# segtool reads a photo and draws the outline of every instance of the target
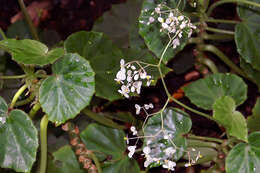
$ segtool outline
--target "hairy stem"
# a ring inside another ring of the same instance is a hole
[[[18,101],[15,103],[15,106],[20,106],[25,105],[33,101],[33,100],[35,96],[33,93],[34,92],[32,92],[29,97],[24,100]]]
[[[216,55],[227,65],[233,70],[240,75],[250,80],[247,75],[246,73],[245,73],[235,64],[221,51],[216,47],[212,45],[203,45],[201,48],[201,50],[210,52]]]
[[[41,146],[41,153],[40,164],[39,173],[46,173],[47,163],[47,133],[48,119],[47,115],[44,115],[42,119],[41,118],[40,129]]]
[[[106,118],[106,117],[99,114],[95,113],[90,110],[86,108],[87,109],[82,110],[82,112],[90,118],[96,121],[101,124],[106,125],[106,126],[118,129],[126,129],[126,127],[118,124],[116,123],[110,119]]]
[[[222,143],[224,142],[224,140],[216,138],[208,137],[201,136],[197,136],[192,134],[188,134],[187,137],[187,138],[191,139],[195,139],[199,140],[208,141]]]
[[[14,96],[10,105],[11,110],[13,108],[14,108],[16,102],[20,96],[25,90],[27,87],[26,83],[25,85],[24,85],[18,90]]]
[[[41,107],[40,103],[36,103],[32,108],[29,113],[29,116],[32,120],[34,117]]]
[[[0,79],[19,79],[24,78],[28,75],[24,74],[22,75],[8,76],[0,76]]]
[[[31,18],[28,13],[23,0],[18,0],[19,5],[23,14],[28,25],[34,39],[39,41],[39,37],[35,27],[34,26],[32,22]]]
[[[209,27],[204,28],[208,31],[219,33],[231,35],[234,35],[234,33],[235,32],[231,31],[220,29],[213,28]]]
[[[1,28],[0,26],[0,34],[5,41],[7,38],[5,34]]]
[[[218,1],[211,5],[208,10],[207,12],[207,16],[210,16],[212,12],[217,6],[227,3],[233,3],[244,4],[254,6],[260,8],[260,4],[253,1],[245,0],[220,0],[222,1]]]
[[[232,24],[236,24],[240,23],[240,21],[230,20],[221,19],[217,19],[209,18],[210,19],[206,19],[205,22],[216,23],[223,23]]]

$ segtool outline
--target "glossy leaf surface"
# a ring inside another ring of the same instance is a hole
[[[160,33],[161,25],[158,23],[153,23],[149,25],[147,25],[147,23],[151,14],[157,6],[157,4],[163,3],[166,2],[166,5],[171,8],[175,8],[177,5],[178,1],[174,0],[165,1],[163,0],[144,0],[144,1],[139,19],[139,34],[143,37],[146,44],[149,49],[159,58],[160,58],[164,49],[168,43],[169,39],[168,35],[161,32]],[[186,34],[183,34],[183,36],[180,40],[181,45],[174,49],[170,46],[167,50],[164,56],[163,61],[167,63],[169,59],[175,57],[176,53],[183,49],[187,42],[188,38]],[[181,1],[180,7],[178,8],[182,10],[185,6],[186,1],[184,0],[185,1]]]
[[[48,115],[48,119],[58,125],[66,121],[75,117],[82,109],[88,105],[95,91],[94,73],[88,61],[83,58],[77,54],[67,54],[62,58],[58,60],[52,67],[53,75],[44,80],[40,88],[40,102],[43,109]]]
[[[95,152],[100,154],[104,154],[107,156],[112,157],[111,162],[109,161],[104,165],[103,170],[104,173],[124,173],[133,172],[138,173],[141,171],[140,170],[137,163],[134,159],[129,159],[127,155],[125,155],[126,147],[125,140],[124,142],[125,133],[121,130],[114,129],[97,124],[90,124],[80,135],[80,136],[82,140],[85,144],[88,149],[95,151]]]
[[[28,39],[20,40],[10,39],[6,39],[8,40],[4,40],[0,41],[0,47],[9,52],[12,56],[13,60],[19,63],[20,63],[28,65],[37,65],[41,66],[46,65],[52,63],[62,56],[63,56],[64,52],[63,48],[57,48],[50,50],[49,51],[48,47],[40,42],[33,40]]]
[[[75,53],[79,54],[90,62],[91,66],[96,73],[95,77],[96,87],[96,95],[103,98],[107,99],[111,101],[122,98],[122,97],[117,91],[119,86],[114,79],[116,76],[116,74],[120,67],[120,59],[124,58],[121,50],[116,47],[110,39],[102,33],[81,31],[73,34],[69,36],[65,42],[65,47],[68,52]]]
[[[81,169],[78,161],[73,151],[70,146],[64,146],[57,151],[53,153],[53,160],[49,161],[48,165],[48,169],[47,172],[50,173],[84,173],[83,169],[82,171]]]
[[[251,134],[250,133],[248,140],[248,144],[244,143],[240,143],[238,144],[234,147],[232,149],[229,153],[226,159],[226,164],[225,168],[227,173],[256,173],[260,172],[260,148],[259,150],[260,142],[260,132],[255,132]]]
[[[99,151],[106,154],[107,155],[111,155],[113,159],[114,160],[118,159],[122,157],[126,149],[126,147],[124,139],[125,135],[123,131],[121,130],[114,129],[100,125],[96,124],[91,124],[80,134],[81,138],[86,145],[87,148],[91,150]]]
[[[140,169],[137,163],[134,159],[130,159],[126,156],[125,155],[124,159],[119,160],[118,162],[106,165],[103,169],[103,173],[139,173],[140,171]]]
[[[144,146],[146,146],[148,140],[152,140],[148,146],[151,148],[153,148],[160,145],[161,151],[159,152],[155,152],[151,151],[151,154],[150,154],[152,158],[159,158],[165,155],[166,154],[162,151],[166,148],[172,146],[173,148],[175,144],[178,148],[176,148],[176,152],[173,156],[173,159],[177,161],[184,153],[183,151],[186,149],[187,145],[186,139],[182,136],[189,132],[191,128],[192,124],[191,120],[188,114],[178,109],[170,108],[166,108],[162,114],[162,115],[159,113],[153,116],[148,120],[147,124],[144,129],[144,136],[151,136],[150,138],[146,138],[144,144]],[[164,139],[165,135],[169,136],[169,140]],[[163,118],[163,129],[162,127],[162,123],[161,118]],[[171,142],[175,143],[174,144],[173,146]]]
[[[36,154],[38,146],[38,137],[37,130],[34,126],[33,123],[26,113],[20,110],[15,109],[8,113],[8,108],[5,102],[1,96],[0,98],[0,117],[6,117],[6,122],[4,123],[0,122],[0,140],[0,167],[5,168],[9,168],[13,169],[17,172],[29,172],[31,169],[36,159]]]
[[[248,63],[252,65],[254,69],[260,70],[260,55],[259,51],[260,47],[260,12],[259,8],[242,4],[239,4],[237,8],[238,14],[239,16],[242,20],[242,22],[236,25],[235,32],[235,40],[237,47],[237,49],[243,59]],[[251,0],[258,3],[260,3],[260,1],[258,0]]]
[[[246,142],[247,142],[247,135],[248,133],[246,121],[243,115],[239,112],[235,110],[236,108],[235,102],[234,101],[231,97],[227,96],[224,96],[216,100],[215,104],[213,106],[213,118],[223,126],[226,130],[228,135],[233,136],[237,138]]]
[[[258,98],[256,103],[252,111],[252,115],[248,117],[247,121],[248,127],[251,132],[254,131],[260,131],[260,98]]]
[[[192,103],[201,108],[208,110],[212,110],[213,105],[217,99],[223,96],[231,96],[234,100],[237,106],[241,104],[246,100],[247,96],[247,86],[243,80],[239,77],[233,74],[222,74],[218,73],[220,74],[214,74],[202,79],[193,82],[184,88],[185,95],[190,99]]]

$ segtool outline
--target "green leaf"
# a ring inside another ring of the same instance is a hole
[[[103,173],[139,173],[140,171],[140,169],[136,161],[137,160],[131,159],[127,158],[129,157],[124,157],[126,158],[120,160],[117,162],[110,164],[106,165],[103,169]]]
[[[121,130],[114,129],[100,125],[96,124],[90,124],[80,135],[82,140],[85,144],[88,149],[101,152],[107,155],[111,155],[113,160],[116,160],[122,158],[126,149],[126,147],[124,139],[125,135],[123,131]]]
[[[69,36],[65,42],[65,47],[67,52],[77,53],[88,60],[96,74],[95,76],[96,88],[96,96],[102,97],[111,101],[122,98],[122,97],[117,91],[119,87],[115,81],[116,74],[120,67],[120,59],[124,58],[121,50],[117,48],[107,36],[102,33],[81,31],[73,34]]]
[[[249,77],[253,80],[258,87],[259,89],[260,87],[260,71],[253,68],[251,64],[250,66],[250,64],[245,62],[246,61],[241,58],[240,61],[240,65],[241,67],[248,76]]]
[[[48,115],[48,119],[53,122],[57,125],[61,124],[68,120],[73,118],[85,107],[89,104],[92,97],[95,91],[94,73],[92,69],[89,64],[89,62],[77,54],[67,54],[62,58],[58,60],[52,67],[53,75],[45,79],[42,83],[40,88],[39,97],[42,108]]]
[[[260,55],[259,51],[260,47],[260,11],[258,7],[245,5],[240,4],[237,8],[238,13],[239,17],[244,21],[236,25],[235,32],[235,40],[237,47],[237,49],[242,58],[248,63],[252,65],[254,69],[260,70]],[[260,1],[258,0],[251,0],[254,2],[260,3]]]
[[[113,41],[115,43],[120,47],[128,47],[129,35],[132,25],[136,22],[141,9],[141,5],[143,1],[144,0],[130,0],[120,4],[116,4],[112,6],[111,10],[107,12],[103,15],[101,20],[97,20],[94,25],[92,30],[95,31],[102,32],[108,35]]]
[[[0,41],[0,47],[9,52],[12,56],[13,60],[14,60],[19,63],[22,63],[28,65],[37,65],[41,66],[46,65],[52,63],[62,56],[63,56],[64,52],[65,51],[61,48],[56,48],[49,51],[47,46],[38,41],[26,39],[22,40],[9,39]]]
[[[139,34],[143,37],[146,44],[151,51],[159,58],[161,57],[162,53],[164,50],[169,41],[169,38],[167,34],[160,32],[161,26],[158,22],[154,23],[147,25],[147,23],[151,14],[157,6],[157,4],[162,4],[160,3],[166,2],[166,5],[171,8],[175,8],[177,5],[178,1],[174,0],[165,1],[163,0],[144,0],[141,13],[139,17]],[[163,61],[166,63],[169,59],[174,57],[177,53],[183,49],[187,42],[188,38],[188,34],[185,32],[183,32],[183,36],[180,40],[180,46],[174,49],[170,46],[167,50],[164,56]],[[186,2],[185,0],[180,2],[182,3],[178,9],[183,10],[185,6]],[[154,19],[157,21],[157,18]]]
[[[208,110],[212,110],[213,105],[217,99],[223,96],[229,96],[233,98],[237,106],[241,104],[246,100],[247,96],[247,86],[243,80],[239,77],[237,75],[231,74],[224,74],[218,73],[220,74],[214,74],[202,79],[193,82],[184,88],[185,95],[190,99],[192,103],[201,108]]]
[[[84,173],[84,171],[80,169],[80,166],[78,161],[75,155],[70,146],[64,146],[57,151],[53,153],[53,160],[49,161],[48,165],[48,169],[47,172],[50,173]]]
[[[256,131],[260,131],[260,125],[259,127],[260,123],[260,98],[258,98],[256,103],[252,111],[253,114],[252,115],[248,117],[247,122],[248,127],[251,132]]]
[[[5,168],[9,168],[13,169],[17,172],[29,172],[31,169],[36,159],[36,154],[38,146],[38,137],[37,130],[34,126],[33,123],[26,113],[20,110],[15,109],[8,113],[8,107],[2,97],[0,97],[0,117],[6,117],[6,122],[4,123],[0,122],[0,154],[0,167]]]
[[[260,147],[259,149],[260,143],[260,132],[255,132],[251,134],[250,133],[248,140],[248,144],[244,143],[240,143],[238,144],[234,147],[232,149],[229,153],[226,159],[226,164],[225,168],[227,173],[256,173],[260,172]]]
[[[177,160],[181,158],[187,146],[187,144],[186,139],[182,136],[185,134],[189,132],[191,128],[192,124],[191,120],[188,114],[178,109],[172,108],[167,108],[161,113],[163,114],[159,113],[151,117],[148,121],[144,129],[144,136],[154,136],[150,138],[146,138],[144,142],[144,146],[148,146],[152,149],[151,154],[150,154],[152,158],[158,158],[166,156],[163,150],[171,146],[176,149],[176,153],[174,154],[173,159],[177,161]],[[164,138],[165,134],[169,136],[169,140],[165,139]],[[153,148],[158,148],[158,146],[160,146],[160,150],[153,150]],[[148,145],[147,140],[148,142],[148,140],[151,140]],[[163,119],[163,123],[162,122],[162,117]],[[175,148],[175,146],[179,147]],[[162,123],[163,127],[162,129]],[[157,134],[156,136],[154,135]]]
[[[31,39],[32,37],[30,31],[30,30],[27,23],[23,20],[19,20],[9,26],[6,33],[7,38],[12,38],[27,39]]]
[[[246,142],[248,141],[247,139],[248,131],[247,127],[246,120],[243,115],[239,112],[235,110],[236,108],[235,101],[231,98],[233,97],[226,96],[224,96],[216,100],[215,104],[213,106],[213,118],[219,122],[226,130],[228,135],[233,136],[237,138]]]

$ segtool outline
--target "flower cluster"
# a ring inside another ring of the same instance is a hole
[[[192,33],[192,29],[196,29],[196,26],[195,26],[191,23],[189,18],[185,16],[177,9],[171,9],[164,4],[158,4],[156,8],[151,12],[151,15],[146,23],[148,25],[152,24],[153,23],[159,23],[160,27],[160,32],[162,32],[166,33],[169,37],[170,38],[173,49],[174,49],[180,45],[181,38],[185,35],[185,37],[190,37]],[[140,21],[141,23],[145,23],[144,21]]]
[[[146,74],[145,68],[143,68],[137,61],[125,63],[124,59],[121,59],[120,62],[120,70],[117,72],[115,80],[116,81],[120,84],[122,84],[121,87],[122,88],[117,91],[124,96],[124,97],[129,98],[129,94],[132,93],[130,92],[140,94],[142,84],[146,79],[146,86],[150,86],[151,82],[152,82],[151,77],[151,76]],[[133,64],[135,63],[138,65],[139,69]]]
[[[148,109],[153,109],[154,107],[152,103],[148,103],[150,104],[144,104],[144,106],[141,106],[137,104],[135,104],[136,113],[137,115],[140,114],[141,109],[150,110]]]

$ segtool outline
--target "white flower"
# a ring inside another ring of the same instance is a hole
[[[182,29],[186,27],[186,23],[184,22],[182,22],[180,26],[180,29]]]
[[[160,8],[158,7],[156,7],[155,10],[156,13],[160,13]]]
[[[128,94],[130,91],[128,87],[129,86],[122,85],[121,88],[122,89],[117,91],[122,94],[124,97],[129,98],[129,95]]]
[[[138,80],[139,78],[139,74],[137,74],[134,76],[134,80]]]
[[[167,18],[165,22],[166,24],[170,24],[172,22],[171,18]]]
[[[136,112],[137,115],[140,114],[141,106],[137,104],[135,104]]]
[[[7,123],[6,122],[6,117],[0,117],[0,122],[3,124]]]
[[[172,42],[173,47],[174,49],[178,46],[180,45],[179,39],[177,38],[175,38]]]
[[[164,152],[167,156],[172,156],[176,151],[177,150],[172,147],[169,147],[165,149]]]
[[[135,126],[131,126],[130,129],[134,136],[135,134],[136,136],[137,132],[136,127]]]
[[[140,73],[140,77],[141,79],[145,79],[147,77],[147,73],[145,71]]]
[[[154,106],[151,102],[149,105],[152,110],[154,107]]]
[[[140,94],[142,83],[142,81],[137,81],[133,83],[133,85],[136,89],[137,94]]]
[[[149,154],[151,151],[150,147],[147,146],[143,148],[143,152],[145,155],[149,155]]]
[[[131,92],[135,92],[135,87],[133,86],[131,86]]]
[[[131,158],[132,158],[132,157],[135,152],[136,146],[129,146],[128,149],[129,150],[128,157]]]
[[[174,171],[174,166],[175,168],[176,164],[175,162],[169,160],[165,160],[164,165],[163,163],[163,168],[164,168]]]
[[[149,23],[153,23],[155,20],[153,17],[149,17]]]
[[[182,21],[184,18],[184,16],[179,16],[178,19],[180,21]]]
[[[165,20],[161,17],[158,17],[158,21],[161,23],[165,22],[163,21]]]
[[[165,29],[167,29],[169,27],[167,23],[162,23],[162,27]]]
[[[178,35],[179,39],[180,38],[182,37],[182,33],[181,31]]]
[[[153,157],[152,159],[151,156],[147,155],[146,157],[146,161],[144,163],[144,167],[148,167],[153,161]]]
[[[128,134],[125,138],[124,136],[124,141],[125,139],[128,146],[129,142]]]
[[[117,72],[116,77],[116,79],[115,80],[120,82],[121,81],[125,80],[126,78],[125,70],[121,69],[121,70]]]
[[[170,18],[174,17],[173,13],[171,12],[170,11],[169,16]]]
[[[121,59],[120,62],[120,67],[123,68],[125,64],[125,60],[123,59]]]
[[[133,64],[131,67],[132,70],[135,70],[136,68]]]
[[[187,163],[183,166],[187,167],[191,166],[191,163]]]

